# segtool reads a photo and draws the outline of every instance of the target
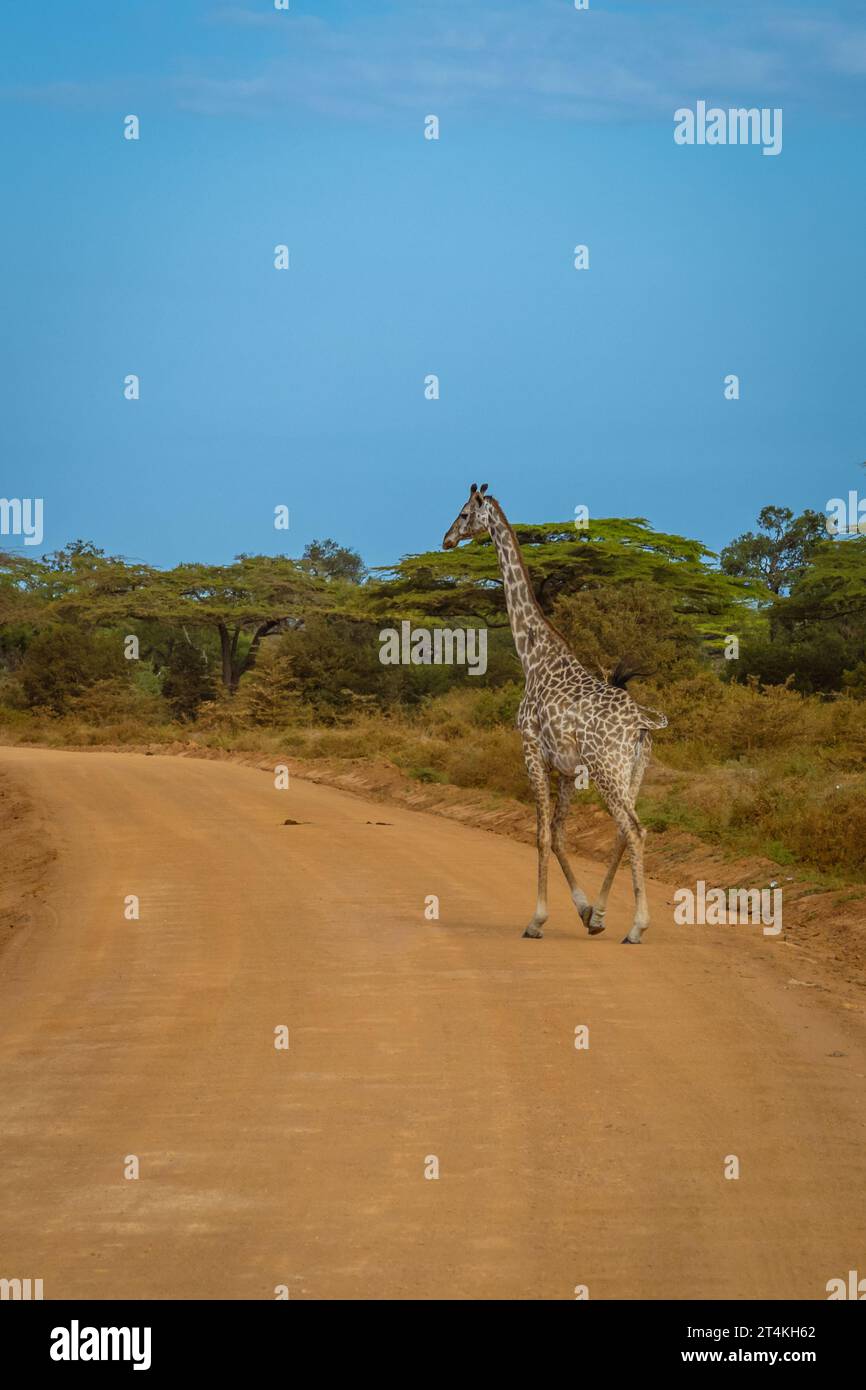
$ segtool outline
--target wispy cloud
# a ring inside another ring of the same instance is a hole
[[[797,105],[825,115],[866,115],[866,22],[853,5],[838,3],[810,9],[738,0],[724,4],[598,5],[579,12],[563,0],[533,0],[533,4],[468,5],[451,0],[403,0],[399,7],[374,14],[353,10],[339,20],[225,4],[211,12],[206,23],[226,31],[226,52],[218,58],[176,53],[156,85],[165,101],[208,115],[263,114],[290,107],[337,117],[382,117],[421,107],[496,112],[516,108],[534,115],[588,120],[629,119],[668,115],[674,107],[702,96],[720,104]],[[83,84],[70,81],[4,90],[5,97],[65,103],[85,99]],[[87,83],[87,99],[106,98],[120,83]],[[231,58],[231,30],[245,30],[244,60]]]

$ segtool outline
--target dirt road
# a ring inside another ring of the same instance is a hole
[[[279,792],[266,772],[232,764],[130,754],[0,748],[0,775],[26,790],[57,853],[40,898],[0,956],[0,1277],[43,1278],[46,1298],[272,1297],[280,1284],[295,1298],[572,1298],[579,1284],[594,1298],[824,1298],[827,1279],[866,1268],[866,1039],[862,1014],[837,1006],[831,994],[792,986],[782,947],[753,928],[675,927],[669,886],[650,885],[654,924],[640,950],[618,944],[629,921],[629,873],[621,873],[604,937],[586,938],[557,871],[545,940],[520,938],[533,901],[534,852],[496,836],[297,781]],[[579,865],[590,895],[602,878],[598,864]],[[425,897],[439,896],[440,920],[425,920]],[[577,1026],[589,1026],[589,1050],[574,1049]],[[140,920],[125,920],[124,901],[139,897]],[[725,1180],[726,1156],[739,1158],[740,1179]],[[289,1029],[289,1050],[274,1048],[279,1026]],[[439,1180],[424,1178],[436,1156]],[[134,1155],[139,1179],[124,1177]]]

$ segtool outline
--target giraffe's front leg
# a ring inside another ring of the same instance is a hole
[[[560,773],[556,804],[552,817],[551,828],[552,850],[558,859],[569,888],[573,903],[591,936],[604,930],[603,915],[599,916],[587,899],[586,895],[577,883],[568,858],[565,837],[565,828],[568,811],[574,789],[570,775]]]
[[[547,887],[548,867],[551,845],[551,802],[549,773],[543,758],[539,744],[535,740],[524,737],[524,756],[529,777],[536,803],[537,827],[538,873],[536,907],[532,919],[523,933],[523,937],[538,938],[543,937],[543,926],[547,919]]]

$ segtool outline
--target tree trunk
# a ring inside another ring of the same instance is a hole
[[[238,670],[237,655],[238,642],[241,631],[241,627],[237,626],[232,635],[230,657],[231,683],[230,688],[230,694],[235,695],[242,671]]]
[[[225,624],[219,623],[218,628],[220,639],[222,663],[222,681],[227,693],[232,696],[236,693],[241,677],[255,666],[262,638],[280,629],[287,620],[281,618],[270,620],[262,624],[256,629],[251,643],[243,660],[239,662],[237,653],[242,627],[238,626],[231,635]]]
[[[218,626],[221,652],[221,678],[226,692],[231,696],[234,692],[233,674],[232,645],[228,630],[224,623],[220,622]]]

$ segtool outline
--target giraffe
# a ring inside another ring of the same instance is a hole
[[[517,717],[528,775],[536,803],[538,866],[536,909],[522,936],[541,939],[547,916],[547,880],[551,848],[564,873],[575,906],[590,936],[604,931],[607,898],[624,851],[629,851],[636,911],[624,944],[639,944],[649,922],[643,863],[643,844],[646,833],[635,812],[635,801],[651,752],[651,730],[667,726],[666,716],[636,704],[624,687],[627,676],[615,674],[611,683],[595,677],[573,656],[564,638],[549,624],[534,595],[516,535],[497,500],[473,482],[468,500],[443,538],[443,549],[452,549],[462,541],[488,532],[496,549],[515,646],[524,671],[525,689]],[[566,853],[565,824],[577,772],[583,768],[599,790],[616,825],[617,835],[613,854],[595,904],[591,904],[576,881]],[[551,778],[554,771],[559,775],[556,800],[552,806]]]

